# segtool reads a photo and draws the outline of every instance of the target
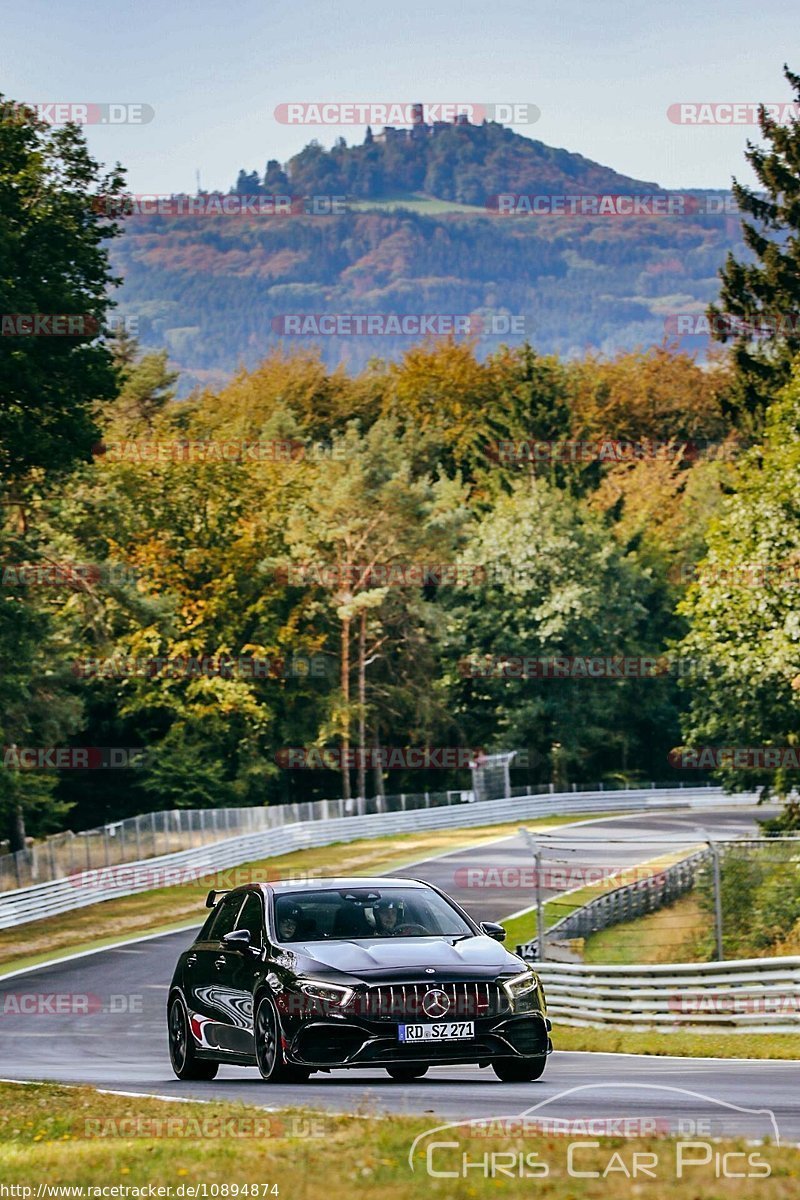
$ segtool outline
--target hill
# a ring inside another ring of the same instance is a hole
[[[718,292],[717,272],[728,249],[744,254],[736,218],[702,214],[702,195],[696,194],[673,215],[497,215],[491,198],[505,192],[540,196],[664,196],[653,182],[637,181],[569,151],[549,147],[496,125],[452,127],[424,137],[395,136],[350,147],[341,142],[328,151],[313,142],[282,167],[270,159],[263,175],[242,171],[232,193],[247,197],[295,196],[290,215],[221,216],[135,215],[126,219],[127,234],[114,248],[114,266],[124,275],[121,314],[135,317],[144,346],[166,345],[184,375],[184,385],[220,381],[240,366],[253,366],[276,344],[317,344],[325,361],[360,368],[372,357],[393,358],[418,339],[419,321],[398,332],[397,314],[461,316],[460,329],[478,337],[479,351],[528,339],[542,351],[571,355],[658,343],[675,331],[674,314],[699,313]],[[330,319],[333,314],[383,316],[372,328]],[[446,333],[447,319],[433,324]],[[689,341],[702,350],[705,338]]]

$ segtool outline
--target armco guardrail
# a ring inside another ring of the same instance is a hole
[[[228,838],[272,828],[292,820],[317,819],[321,804],[309,802],[284,806],[259,807],[255,806],[206,809],[177,809],[146,813],[78,832],[64,831],[33,842],[21,851],[0,855],[0,890],[17,889],[63,878],[79,870],[92,870],[202,847]],[[453,790],[441,793],[431,792],[382,797],[385,811],[455,803],[472,798],[471,793]],[[352,801],[353,812],[365,811],[358,801]]]
[[[315,820],[328,815],[327,805],[336,801],[314,801],[286,805],[162,810],[137,815],[78,832],[67,830],[34,841],[18,852],[0,854],[0,891],[18,889],[63,878],[79,870],[103,868],[198,848],[232,837],[262,831],[294,821]],[[552,794],[553,784],[513,788],[492,792],[483,767],[473,771],[473,782],[479,791],[452,789],[444,792],[404,793],[348,801],[339,815],[365,815],[372,812],[402,811],[519,795]],[[594,791],[592,784],[572,784],[571,793]],[[628,790],[628,785],[599,785],[595,790]],[[488,764],[499,758],[507,764],[512,753],[487,757]],[[648,783],[649,788],[675,785]]]
[[[611,810],[622,812],[710,803],[753,803],[754,796],[724,797],[720,788],[702,787],[678,789],[550,793],[393,811],[377,811],[370,814],[359,813],[357,801],[329,800],[301,806],[312,811],[305,819],[290,821],[293,806],[268,811],[285,813],[286,823],[266,830],[223,840],[208,846],[88,872],[79,871],[66,878],[0,894],[0,928],[15,926],[102,901],[192,879],[248,862],[317,846],[422,829],[455,828],[504,823],[551,815],[584,815]],[[381,798],[377,798],[366,803],[380,807]]]
[[[542,978],[548,1002],[548,1014],[557,1025],[672,1030],[687,1028],[747,1033],[800,1033],[800,956],[691,964],[600,966],[543,963],[536,968]]]

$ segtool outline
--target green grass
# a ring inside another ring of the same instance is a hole
[[[353,201],[347,206],[357,211],[369,211],[373,210],[386,211],[408,210],[423,215],[444,215],[450,212],[471,215],[493,216],[481,205],[471,205],[453,201],[449,201],[412,193],[408,195],[403,195],[376,200]]]
[[[233,1197],[232,1185],[261,1185],[253,1195],[291,1200],[330,1200],[334,1196],[357,1195],[360,1200],[481,1200],[491,1197],[536,1196],[546,1200],[662,1200],[667,1193],[676,1200],[795,1200],[797,1193],[797,1149],[762,1145],[758,1156],[769,1165],[770,1176],[748,1186],[741,1178],[717,1179],[713,1163],[691,1169],[683,1180],[675,1180],[676,1143],[665,1138],[596,1138],[580,1149],[579,1170],[599,1172],[600,1178],[578,1180],[567,1172],[567,1139],[518,1127],[509,1134],[496,1126],[476,1140],[475,1127],[461,1126],[444,1133],[458,1148],[437,1150],[433,1169],[456,1170],[456,1177],[432,1177],[425,1169],[426,1138],[416,1150],[412,1172],[408,1158],[414,1139],[444,1123],[438,1116],[382,1118],[368,1102],[360,1116],[338,1116],[301,1109],[272,1111],[219,1101],[179,1103],[104,1094],[82,1087],[0,1084],[0,1177],[5,1185],[29,1187],[34,1198],[38,1185],[98,1187],[171,1187],[173,1199],[198,1185],[219,1185],[215,1195]],[[609,1162],[630,1164],[634,1152],[655,1154],[656,1178],[640,1177],[635,1185],[619,1166],[601,1178]],[[507,1164],[531,1153],[548,1166],[548,1179],[529,1177],[523,1182]],[[498,1162],[483,1156],[505,1152],[505,1173],[476,1169],[460,1172],[462,1152],[470,1162]],[[715,1142],[714,1151],[754,1150],[747,1142]],[[531,1086],[531,1104],[551,1089],[535,1084]]]
[[[713,1058],[800,1059],[800,1034],[739,1034],[713,1031],[704,1033],[682,1030],[666,1033],[654,1031],[634,1031],[625,1029],[583,1028],[555,1025],[552,1036],[556,1049],[563,1050],[637,1054],[661,1056],[709,1057]]]
[[[592,964],[621,964],[707,961],[708,955],[702,958],[697,951],[700,935],[708,928],[708,917],[702,910],[696,893],[692,892],[678,899],[674,904],[630,922],[621,923],[592,935],[583,941],[581,953],[585,962]]]

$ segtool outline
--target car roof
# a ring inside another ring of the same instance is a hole
[[[396,886],[417,889],[426,889],[429,885],[417,880],[393,877],[332,877],[306,880],[277,880],[267,885],[276,893],[299,891],[340,890],[354,888],[382,888]]]

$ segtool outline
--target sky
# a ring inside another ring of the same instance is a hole
[[[756,126],[675,124],[666,116],[670,104],[788,102],[793,97],[781,71],[784,61],[800,74],[800,19],[789,0],[674,0],[670,3],[573,0],[442,0],[426,4],[411,0],[390,7],[379,0],[301,0],[287,5],[265,0],[81,0],[65,6],[53,0],[27,0],[25,5],[6,5],[0,36],[0,92],[18,101],[149,105],[155,116],[145,124],[87,125],[89,148],[104,163],[119,161],[128,169],[128,187],[135,193],[195,192],[197,170],[204,188],[228,190],[241,168],[262,172],[268,157],[284,162],[314,137],[328,147],[338,135],[353,143],[363,141],[364,126],[327,127],[286,125],[274,119],[276,106],[290,102],[523,103],[536,105],[542,115],[535,124],[513,126],[518,132],[583,155],[633,177],[672,188],[726,188],[732,176],[754,182],[743,156],[747,138],[759,138]]]

